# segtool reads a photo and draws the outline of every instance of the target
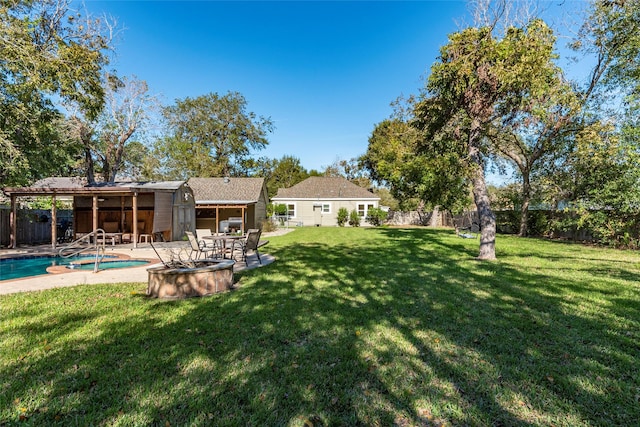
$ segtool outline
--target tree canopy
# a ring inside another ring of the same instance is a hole
[[[53,96],[77,103],[88,116],[96,117],[102,108],[104,96],[101,79],[101,70],[108,62],[109,38],[102,21],[71,10],[69,0],[48,0],[38,1],[16,0],[0,4],[0,122],[0,180],[7,185],[24,184],[47,175],[64,173],[65,169],[73,168],[74,156],[78,147],[64,137],[61,130],[62,116],[51,100]]]
[[[267,135],[273,130],[274,126],[270,118],[265,118],[247,110],[247,102],[243,96],[235,91],[221,96],[216,93],[212,93],[194,98],[185,98],[164,109],[164,116],[168,126],[168,134],[156,144],[156,151],[160,157],[162,167],[168,177],[185,178],[191,176],[207,177],[218,176],[242,176],[244,171],[244,162],[252,152],[260,150],[268,145]]]
[[[449,36],[449,41],[441,50],[440,58],[432,67],[425,91],[416,108],[416,124],[422,133],[421,152],[437,156],[444,152],[461,154],[472,190],[480,221],[481,230],[479,259],[495,259],[496,225],[485,180],[487,161],[497,150],[496,141],[503,141],[492,137],[497,126],[514,123],[542,108],[542,101],[546,100],[544,90],[555,70],[552,63],[554,42],[553,32],[540,20],[533,20],[526,28],[509,27],[502,38],[494,36],[490,27],[468,28]]]

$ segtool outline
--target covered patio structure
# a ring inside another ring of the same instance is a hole
[[[234,224],[242,231],[252,228],[260,228],[262,223],[266,218],[266,207],[268,203],[268,195],[264,178],[228,177],[215,177],[211,178],[190,178],[188,184],[193,191],[195,200],[196,218],[196,229],[209,229],[216,233],[225,232],[225,224]]]
[[[157,238],[168,241],[182,239],[184,232],[195,228],[195,204],[192,191],[183,181],[139,182],[120,182],[88,184],[81,178],[57,177],[40,180],[30,187],[3,188],[3,192],[10,198],[10,248],[17,247],[17,215],[18,197],[51,197],[51,246],[55,249],[58,243],[56,211],[57,198],[67,197],[73,199],[73,235],[76,236],[102,229],[122,239],[128,239],[136,248],[142,236],[147,240]]]

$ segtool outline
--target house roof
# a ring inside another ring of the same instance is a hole
[[[96,183],[88,186],[86,178],[78,177],[50,177],[39,180],[29,187],[7,187],[3,189],[4,194],[27,195],[59,194],[76,195],[98,193],[118,193],[140,191],[173,191],[178,189],[186,183],[183,181],[150,181],[146,182],[124,181],[108,183]]]
[[[263,193],[264,183],[264,178],[253,178],[228,177],[224,178],[189,178],[188,183],[193,192],[196,204],[240,204],[255,203],[260,200]]]
[[[347,199],[351,200],[358,199],[379,200],[380,198],[369,191],[341,177],[310,177],[305,180],[289,188],[283,188],[279,189],[277,194],[272,200],[293,199]]]

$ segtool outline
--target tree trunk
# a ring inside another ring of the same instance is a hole
[[[469,135],[469,152],[471,161],[475,164],[472,179],[474,201],[476,205],[480,223],[480,248],[478,258],[480,260],[492,260],[496,259],[495,252],[496,223],[495,215],[490,206],[490,200],[486,185],[484,173],[484,161],[479,148],[481,137],[481,131],[478,123],[472,123]]]
[[[94,164],[90,148],[89,148],[85,146],[84,150],[85,154],[85,165],[87,180],[88,184],[91,185],[95,184]]]
[[[519,237],[526,237],[528,233],[528,213],[531,195],[531,186],[528,174],[523,173],[522,203],[521,210]]]

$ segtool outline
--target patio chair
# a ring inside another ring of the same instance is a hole
[[[167,257],[163,257],[158,250],[154,245],[153,242],[149,242],[151,246],[156,254],[158,258],[165,267],[170,268],[194,268],[196,263],[190,258],[190,254],[187,256],[183,256],[183,251],[187,248],[170,249]]]
[[[215,257],[217,251],[215,247],[207,247],[203,242],[199,242],[193,232],[187,231],[185,233],[187,236],[190,244],[191,252],[190,257],[194,260],[199,259],[201,254],[205,254],[205,258]],[[195,258],[193,257],[195,253]]]
[[[211,229],[205,228],[207,229],[197,229],[195,234],[198,241],[200,245],[204,245],[206,247],[218,248],[218,242],[214,239],[205,239],[213,236]]]
[[[242,261],[246,262],[247,253],[252,250],[257,256],[259,262],[261,265],[261,260],[259,252],[259,248],[269,243],[269,240],[260,240],[261,232],[263,232],[259,229],[249,229],[247,232],[246,238],[237,242],[239,245],[239,249],[242,253]]]

